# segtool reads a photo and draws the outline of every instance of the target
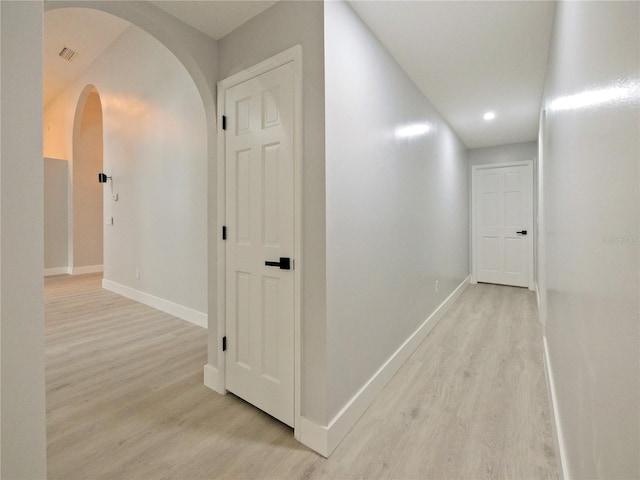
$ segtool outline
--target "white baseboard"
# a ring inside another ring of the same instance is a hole
[[[333,449],[330,449],[328,441],[329,437],[329,427],[319,425],[304,417],[300,417],[300,423],[295,426],[295,431],[296,437],[300,442],[326,458],[328,458]]]
[[[161,298],[103,278],[102,283],[102,287],[108,290],[174,316],[199,326],[206,328],[208,327],[208,315],[206,314]]]
[[[204,367],[204,385],[218,393],[222,395],[226,394],[226,390],[224,385],[222,384],[220,376],[217,368],[211,365],[207,364]]]
[[[470,283],[470,277],[467,277],[449,296],[391,356],[341,410],[326,427],[318,425],[302,416],[301,420],[299,436],[301,442],[327,458],[343,439],[379,394],[388,382],[425,338],[431,330],[445,314]]]
[[[44,276],[46,277],[51,276],[62,275],[71,274],[71,271],[69,267],[65,266],[66,267],[60,267],[46,268],[44,271]]]
[[[103,272],[103,265],[89,265],[91,266],[72,267],[66,266],[62,267],[46,268],[44,271],[44,277],[66,274],[71,275],[78,275]]]
[[[103,272],[103,265],[89,265],[91,266],[72,267],[70,272],[73,275],[77,275]]]
[[[546,336],[543,336],[545,373],[550,400],[550,405],[552,410],[553,418],[554,439],[564,480],[570,480],[570,477],[566,460],[566,448],[561,424],[559,416],[559,411],[557,403],[557,397],[555,387],[555,383],[549,357],[548,346]]]

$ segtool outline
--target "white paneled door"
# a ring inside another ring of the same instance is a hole
[[[473,166],[473,238],[474,275],[475,281],[524,287],[532,287],[532,265],[533,261],[532,234],[532,168],[530,163],[518,165],[514,164],[506,166]]]
[[[225,90],[225,108],[226,119],[225,144],[226,223],[227,227],[226,256],[226,327],[227,347],[225,367],[227,389],[290,426],[294,423],[294,249],[294,159],[293,154],[294,66],[293,61]]]

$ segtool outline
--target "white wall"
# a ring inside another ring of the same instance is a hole
[[[297,44],[302,44],[303,72],[303,120],[304,124],[303,179],[303,300],[303,382],[302,415],[322,425],[326,423],[326,385],[325,278],[325,217],[324,150],[324,85],[323,8],[322,2],[280,2],[249,21],[219,41],[219,78],[223,79],[258,63]],[[209,363],[215,365],[218,345],[216,332],[209,324]]]
[[[68,222],[68,207],[67,203],[69,174],[68,161],[50,158],[44,158],[44,269],[56,269],[60,273],[68,268],[68,244],[67,240],[68,234],[67,228]]]
[[[640,370],[639,366],[640,326],[640,186],[639,179],[640,139],[640,50],[640,4],[636,2],[560,2],[557,7],[543,106],[547,114],[541,125],[544,221],[541,254],[547,316],[545,331],[551,370],[566,470],[570,478],[640,478]]]
[[[207,313],[207,125],[202,100],[192,78],[174,55],[158,41],[133,25],[124,32],[86,72],[45,108],[45,124],[53,126],[45,135],[45,155],[71,159],[74,108],[86,84],[94,84],[101,98],[104,118],[104,171],[114,178],[103,187],[105,208],[104,215],[113,217],[114,225],[105,227],[104,244],[105,285],[133,290],[162,299],[203,315]],[[111,193],[118,193],[118,202],[112,199]],[[136,270],[140,270],[140,279],[136,279]]]
[[[475,165],[493,163],[499,163],[530,160],[535,160],[537,157],[537,150],[538,146],[535,140],[530,142],[520,143],[473,149],[469,150],[469,165]]]
[[[468,175],[467,150],[443,119],[346,2],[326,2],[325,8],[326,154],[327,224],[327,319],[329,418],[333,418],[404,342],[468,276]],[[431,128],[426,134],[408,138],[397,138],[397,129],[412,124],[426,124]],[[439,283],[439,292],[433,291],[436,279]]]
[[[42,2],[4,2],[0,2],[0,84],[1,117],[0,122],[0,320],[0,447],[1,467],[0,476],[4,479],[41,479],[46,477],[46,445],[43,312],[43,229],[42,96]]]

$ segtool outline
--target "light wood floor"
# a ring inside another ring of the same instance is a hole
[[[47,403],[49,479],[212,479],[216,478],[331,479],[486,479],[558,479],[543,370],[541,330],[535,316],[535,296],[525,289],[486,285],[472,285],[397,374],[327,461],[294,440],[292,430],[232,395],[219,396],[202,385],[202,368],[206,361],[206,330],[100,289],[99,275],[49,277],[46,281]]]

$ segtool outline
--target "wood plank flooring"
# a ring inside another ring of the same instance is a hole
[[[293,439],[292,430],[233,395],[220,396],[202,385],[202,368],[206,361],[206,330],[101,289],[99,275],[48,277],[46,281],[46,304],[48,467],[50,479],[328,479],[558,479],[543,367],[541,329],[535,317],[535,295],[525,289],[472,284],[393,379],[327,461]]]

